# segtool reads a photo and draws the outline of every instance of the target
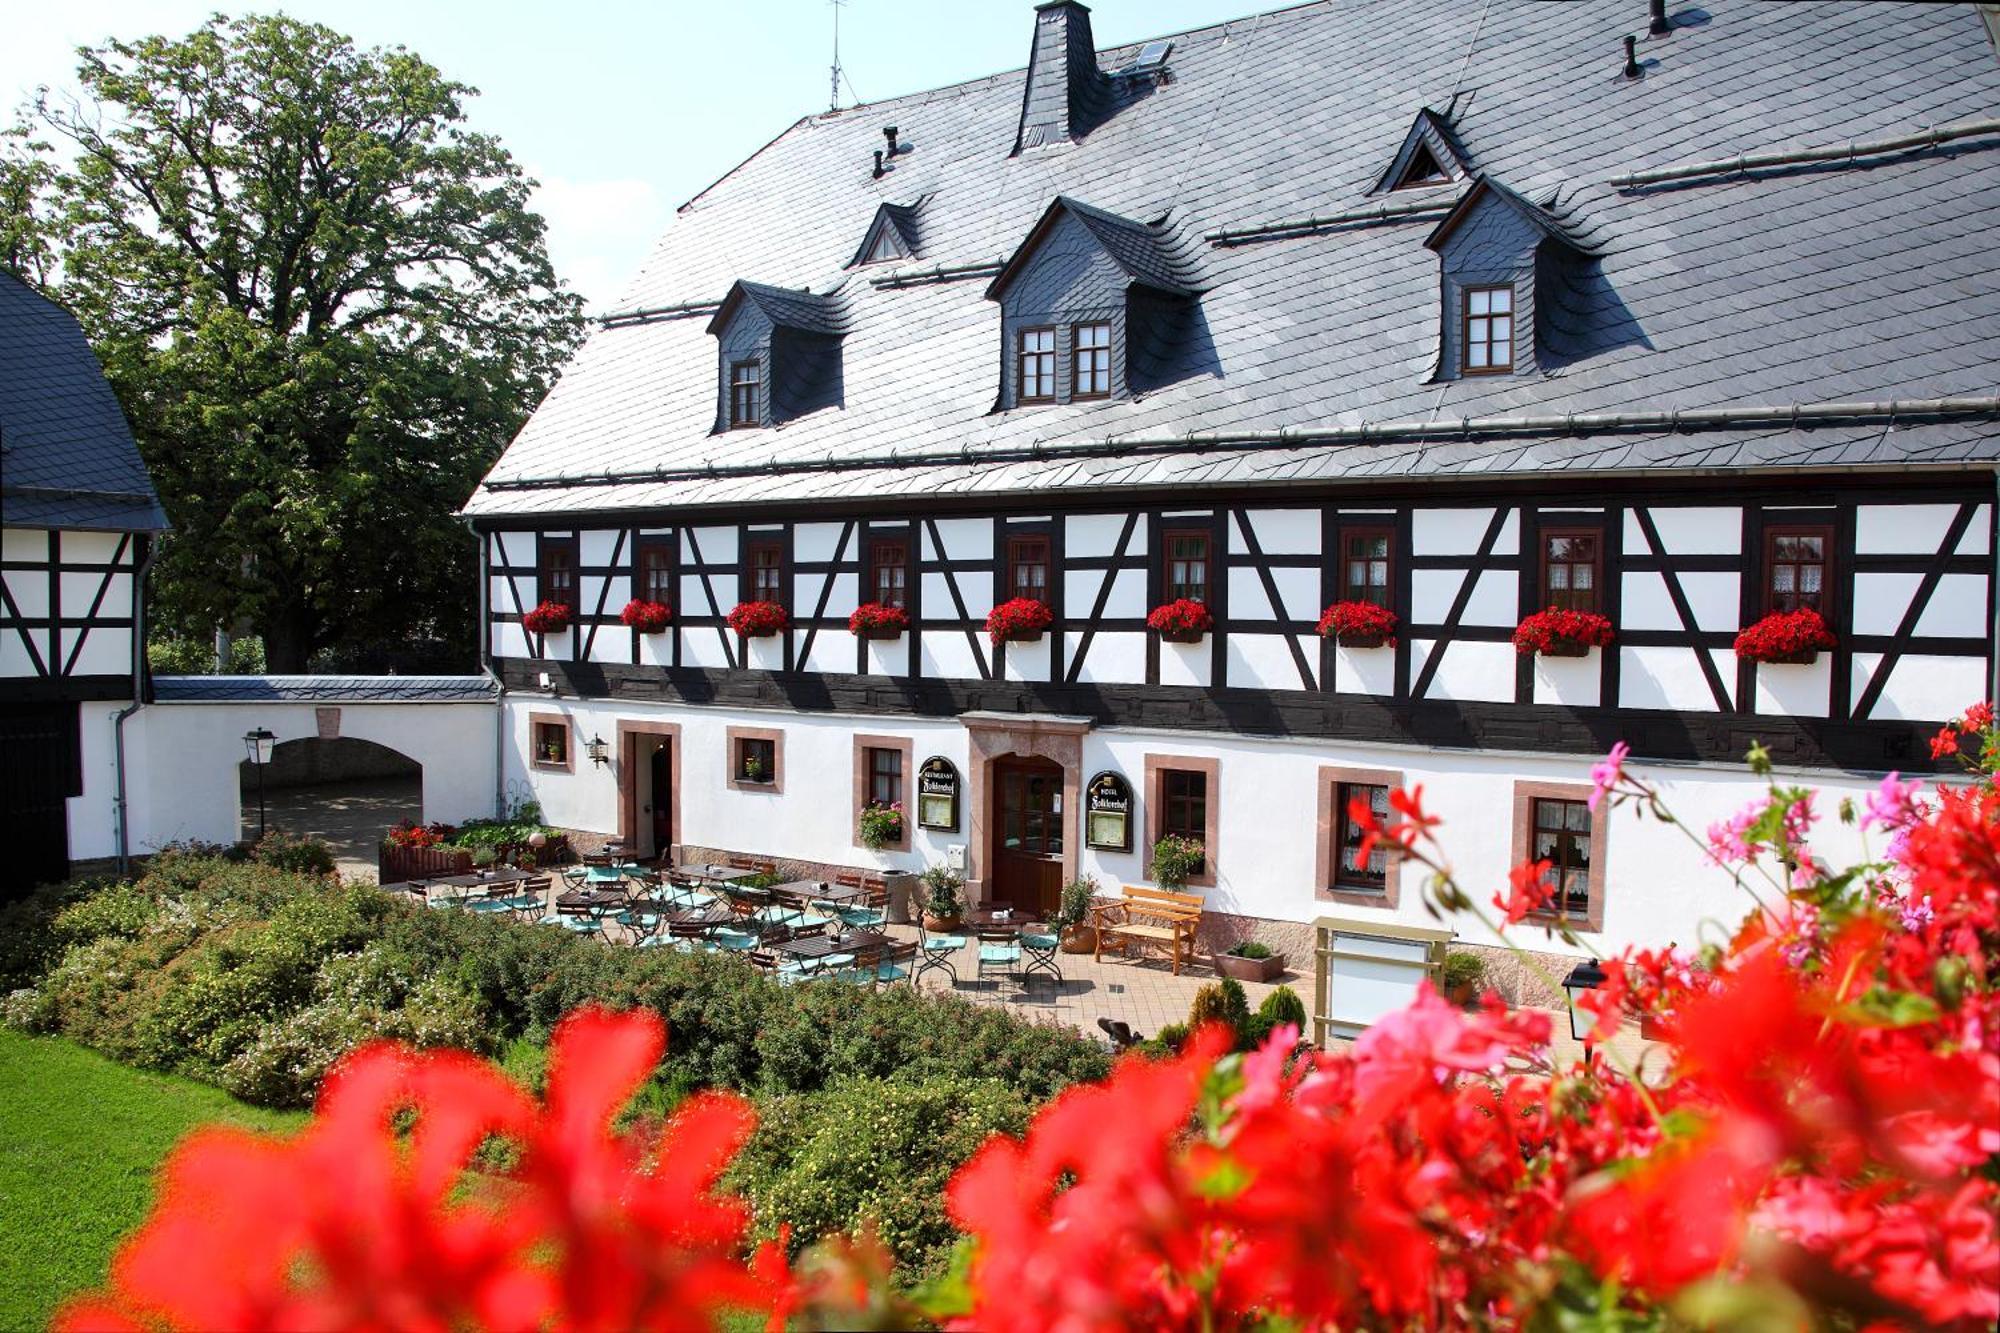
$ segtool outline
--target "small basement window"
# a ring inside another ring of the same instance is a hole
[[[732,429],[756,427],[761,424],[758,402],[761,379],[761,367],[757,359],[732,362],[730,369],[730,425]]]
[[[737,781],[746,783],[768,784],[774,781],[776,768],[776,745],[773,739],[743,736],[738,738],[736,761]]]
[[[569,725],[564,718],[544,718],[531,719],[531,765],[538,768],[569,770],[571,765]]]
[[[1463,309],[1462,370],[1469,374],[1485,374],[1511,371],[1514,363],[1513,338],[1513,285],[1497,285],[1465,288]]]

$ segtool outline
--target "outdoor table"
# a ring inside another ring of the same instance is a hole
[[[739,919],[735,913],[726,907],[718,906],[672,909],[670,905],[661,904],[669,909],[664,913],[669,923],[677,925],[697,927],[717,927],[731,925]]]
[[[1030,924],[1034,919],[1018,910],[982,908],[969,911],[964,914],[964,922],[975,929],[988,930],[1019,930]]]
[[[537,877],[532,874],[514,867],[500,867],[490,871],[428,879],[425,891],[426,897],[457,898],[473,897],[475,893],[493,894],[501,893]]]
[[[757,872],[749,870],[743,870],[721,865],[707,864],[682,866],[681,870],[692,877],[720,884],[724,884],[755,876]]]
[[[823,881],[799,880],[773,886],[770,892],[780,897],[794,897],[805,901],[822,900],[837,903],[861,903],[866,901],[866,890],[859,886],[849,886]]]
[[[835,935],[830,934],[777,941],[769,946],[773,952],[786,954],[804,960],[820,959],[836,954],[857,955],[865,951],[886,946],[891,938],[879,931],[857,930]]]

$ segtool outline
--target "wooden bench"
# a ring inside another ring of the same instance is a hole
[[[1099,961],[1108,942],[1122,946],[1141,945],[1166,946],[1172,959],[1174,973],[1178,976],[1184,957],[1192,957],[1203,904],[1198,895],[1127,885],[1122,899],[1093,905],[1093,918],[1097,934],[1095,956]]]

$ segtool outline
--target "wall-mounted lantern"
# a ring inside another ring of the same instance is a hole
[[[591,738],[585,745],[586,751],[593,764],[600,767],[608,765],[609,759],[607,744],[600,735]]]

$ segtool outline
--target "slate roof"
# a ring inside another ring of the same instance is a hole
[[[0,270],[0,495],[6,523],[13,526],[155,532],[169,527],[124,415],[74,317],[9,274]]]
[[[1088,230],[1109,257],[1137,283],[1174,295],[1190,295],[1197,287],[1192,264],[1184,255],[1176,253],[1175,239],[1163,220],[1155,227],[1093,207],[1075,199],[1059,196],[986,290],[987,299],[997,299],[1039,243],[1045,230],[1061,212],[1070,214]]]
[[[830,294],[816,294],[803,290],[796,291],[748,281],[740,281],[733,285],[706,328],[712,334],[724,328],[740,303],[747,302],[756,306],[774,325],[809,333],[836,335],[846,331],[841,303]]]
[[[340,676],[336,675],[264,676],[199,675],[153,677],[154,695],[158,702],[267,702],[428,703],[489,702],[497,698],[497,684],[487,676]]]
[[[717,351],[699,316],[630,322],[596,331],[469,504],[472,515],[881,499],[887,496],[1465,477],[1503,472],[1990,464],[2000,456],[2000,412],[1899,413],[1818,426],[1635,427],[1287,444],[1276,433],[1495,420],[2000,396],[2000,285],[1993,277],[1992,219],[2000,212],[2000,131],[1921,150],[1621,189],[1610,181],[1637,170],[1888,137],[2000,116],[2000,61],[1974,8],[1923,4],[1703,0],[1668,37],[1648,39],[1639,0],[1484,5],[1477,0],[1337,0],[1268,13],[1175,36],[1167,80],[1136,91],[1078,141],[1012,153],[1024,88],[1021,70],[801,121],[679,211],[624,296],[631,309],[718,301],[738,279],[827,292],[883,202],[925,195],[923,260],[848,274],[843,404],[770,429],[714,435]],[[1059,196],[1123,220],[1162,220],[1200,253],[1202,337],[1187,346],[1188,373],[1135,400],[992,411],[1000,363],[1000,311],[981,290]],[[1436,210],[1214,246],[1200,238],[1224,229],[1401,203],[1369,194],[1423,107],[1452,107],[1452,129],[1480,173],[1601,246],[1600,281],[1569,296],[1592,303],[1553,370],[1430,384],[1439,335],[1439,259],[1422,243],[1461,191],[1438,188]],[[878,180],[871,154],[891,122],[909,147]],[[1639,32],[1643,78],[1624,79],[1622,36]],[[1129,64],[1137,45],[1099,51],[1101,69]]]

